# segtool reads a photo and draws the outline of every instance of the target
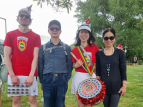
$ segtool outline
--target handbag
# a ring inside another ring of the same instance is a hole
[[[4,59],[2,55],[0,55],[0,56],[2,60],[0,67],[0,78],[2,82],[2,84],[3,84],[7,82],[8,75],[7,74],[7,69],[5,64]]]

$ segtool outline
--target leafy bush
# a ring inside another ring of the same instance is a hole
[[[138,64],[141,65],[143,64],[143,61],[142,60],[138,60]]]

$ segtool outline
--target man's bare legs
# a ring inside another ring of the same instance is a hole
[[[30,107],[38,107],[37,98],[36,100],[36,96],[37,95],[33,96],[28,95],[28,98],[30,103]]]
[[[20,107],[21,96],[13,96],[12,99],[13,99],[13,103],[12,107]]]
[[[29,96],[28,94],[28,98],[30,103],[30,107],[38,107],[38,105],[37,101],[36,96]],[[20,107],[21,96],[14,96],[13,98],[12,96],[13,102],[13,103],[12,107]],[[1,106],[0,105],[0,107],[1,107]]]

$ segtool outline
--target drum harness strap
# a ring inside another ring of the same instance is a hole
[[[93,66],[92,62],[89,56],[85,50],[82,46],[80,46],[81,48],[84,52],[88,58],[92,66]]]
[[[84,52],[88,58],[90,63],[91,63],[92,67],[94,66],[89,56],[85,50],[82,46],[80,46],[81,48]],[[96,72],[95,73],[96,75]],[[90,75],[90,77],[91,77],[91,76]]]

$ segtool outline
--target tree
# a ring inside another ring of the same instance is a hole
[[[65,9],[66,7],[68,14],[70,9],[71,10],[72,5],[73,7],[73,0],[34,0],[32,1],[37,1],[37,5],[40,5],[42,9],[42,4],[45,3],[47,3],[47,5],[51,5],[53,9],[56,9],[54,10],[59,11],[60,8],[64,9],[64,7]],[[76,3],[82,0],[74,0],[75,2]]]
[[[135,54],[141,59],[143,59],[143,50],[141,47],[143,46],[142,44],[143,38],[143,28],[141,27],[137,27],[137,24],[141,22],[143,18],[142,18],[141,14],[142,14],[143,1],[141,0],[88,0],[84,2],[80,1],[77,5],[76,12],[77,14],[74,16],[78,18],[78,22],[84,22],[87,18],[89,16],[91,17],[91,21],[90,21],[92,29],[93,32],[95,37],[98,38],[97,40],[99,40],[99,38],[97,35],[101,35],[101,34],[105,28],[114,28],[116,32],[116,40],[115,47],[119,44],[121,43],[123,46],[128,45],[126,57],[128,60],[132,60],[132,59]],[[98,48],[99,46],[100,48],[102,44],[98,44],[100,43],[97,41]]]

